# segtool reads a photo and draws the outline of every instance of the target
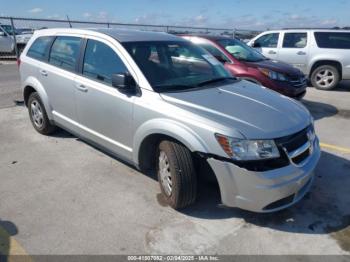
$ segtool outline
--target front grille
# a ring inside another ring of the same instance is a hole
[[[308,149],[296,157],[292,158],[292,160],[295,164],[299,164],[303,162],[310,154],[310,150]]]
[[[308,127],[299,132],[292,135],[276,139],[276,143],[282,147],[283,147],[289,152],[291,152],[299,148],[303,145],[308,141],[307,132],[309,128],[310,127]]]
[[[293,155],[294,151],[299,149],[300,150],[303,146],[307,146],[310,142],[307,134],[308,130],[313,127],[311,127],[311,126],[304,129],[299,132],[292,135],[280,138],[275,140],[278,147],[282,148],[283,152],[284,150],[285,157],[290,159],[290,161],[297,165],[301,164],[302,162],[310,156],[311,152],[310,148],[306,148],[305,151],[301,152],[297,155]],[[311,143],[309,147],[312,147]]]
[[[299,88],[307,86],[307,79],[303,76],[290,76],[289,78],[290,82],[294,87]]]

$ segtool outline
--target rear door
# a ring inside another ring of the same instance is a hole
[[[75,126],[77,122],[77,117],[75,103],[75,82],[77,66],[77,63],[79,56],[81,44],[81,38],[74,36],[57,36],[52,45],[48,60],[48,64],[43,64],[39,69],[43,84],[48,95],[52,109],[54,120],[68,128],[71,128]]]
[[[265,56],[271,59],[278,59],[279,57],[279,45],[280,33],[276,32],[272,32],[274,33],[267,33],[254,40],[253,47],[255,48],[259,51]]]
[[[303,32],[284,32],[282,35],[282,45],[279,51],[279,60],[290,64],[295,67],[299,69],[305,74],[307,73],[308,49],[309,51],[308,45],[309,41],[307,31]]]
[[[79,122],[81,130],[84,136],[113,152],[127,159],[131,159],[133,137],[132,128],[133,119],[132,114],[134,97],[128,94],[124,94],[112,86],[112,74],[130,72],[127,68],[116,48],[106,40],[88,39],[86,43],[85,53],[81,65],[80,72],[82,74],[78,76],[75,83],[75,88],[76,104]]]

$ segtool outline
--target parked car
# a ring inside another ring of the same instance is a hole
[[[291,99],[252,83],[235,78],[209,53],[185,39],[164,33],[110,29],[50,29],[36,31],[21,56],[20,71],[24,100],[29,112],[29,116],[35,130],[44,135],[50,134],[59,126],[146,172],[156,172],[165,199],[170,206],[177,209],[185,207],[196,201],[197,181],[212,173],[219,185],[223,204],[259,212],[271,212],[285,208],[299,201],[310,188],[314,177],[313,173],[320,156],[319,142],[314,130],[313,118],[305,107]]]
[[[313,86],[322,90],[329,90],[335,88],[341,79],[347,80],[350,79],[350,31],[342,30],[332,30],[290,29],[286,30],[269,31],[262,33],[251,40],[248,44],[257,49],[266,56],[272,59],[277,59],[290,64],[301,70],[304,74],[308,76]]]
[[[12,26],[8,25],[0,24],[0,53],[14,53],[15,51],[15,43],[13,35],[15,34],[17,47],[20,54],[22,52],[25,46],[31,37],[33,35],[27,31],[23,32],[21,31],[13,30]]]
[[[239,40],[221,36],[216,36],[204,35],[200,36],[196,35],[184,35],[183,37],[204,48],[209,52],[223,64],[227,70],[231,72],[235,76],[259,84],[276,91],[284,95],[297,99],[301,99],[306,94],[307,82],[303,73],[299,70],[285,63],[269,59],[263,56],[263,55]]]

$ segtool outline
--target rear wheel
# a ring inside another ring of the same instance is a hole
[[[43,104],[37,92],[34,92],[30,94],[28,101],[28,108],[30,119],[35,130],[44,135],[48,135],[52,133],[56,130],[56,126],[52,125],[49,120]]]
[[[157,157],[157,173],[158,179],[162,193],[167,203],[174,209],[181,209],[195,202],[197,193],[197,179],[191,153],[187,148],[177,142],[167,141],[162,141],[159,146]]]
[[[311,82],[314,87],[321,90],[330,90],[336,87],[340,80],[340,75],[338,70],[336,67],[329,65],[324,65],[316,68],[313,72],[311,76]]]

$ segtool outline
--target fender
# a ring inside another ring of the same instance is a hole
[[[331,61],[337,63],[339,63],[341,66],[343,70],[344,66],[341,61],[342,61],[342,58],[337,54],[333,54],[329,53],[331,54],[327,54],[327,56],[321,55],[317,55],[312,58],[308,63],[307,72],[310,77],[312,67],[317,63],[321,61]]]
[[[39,95],[44,105],[48,118],[52,121],[53,121],[52,108],[47,94],[44,88],[41,84],[35,77],[31,76],[30,76],[23,82],[21,87],[23,91],[22,93],[24,94],[26,88],[30,87],[34,88]]]
[[[156,118],[158,119],[153,119],[143,124],[136,130],[134,138],[133,149],[133,162],[137,165],[139,164],[138,161],[139,150],[141,145],[145,138],[151,135],[156,134],[165,135],[173,138],[177,140],[183,144],[192,152],[198,151],[203,153],[209,152],[208,147],[204,140],[198,136],[195,132],[188,127],[176,121],[164,118]]]

